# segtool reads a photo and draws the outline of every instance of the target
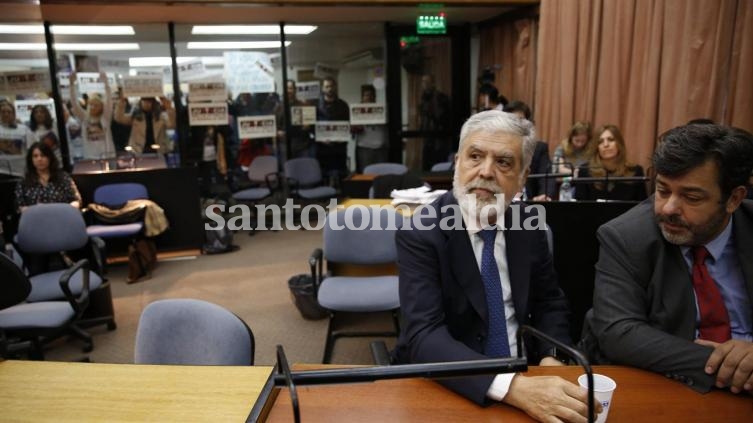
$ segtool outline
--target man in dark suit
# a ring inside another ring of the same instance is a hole
[[[663,135],[652,160],[657,174],[654,196],[600,228],[597,235],[602,247],[596,269],[593,313],[589,315],[585,343],[595,353],[615,363],[635,366],[664,374],[701,392],[706,392],[715,386],[737,392],[753,390],[753,202],[745,200],[747,180],[753,166],[753,135],[741,130],[712,124],[702,125],[692,124],[672,129]]]
[[[531,325],[568,344],[568,304],[558,285],[546,239],[546,226],[542,215],[537,230],[516,228],[514,214],[518,213],[524,228],[531,217],[519,204],[510,205],[511,200],[525,182],[535,143],[532,123],[500,111],[486,111],[471,116],[461,129],[459,151],[456,157],[453,189],[423,210],[415,212],[409,230],[398,231],[397,238],[401,310],[404,322],[394,355],[395,362],[419,363],[482,359],[508,356],[516,351],[515,333],[518,325]],[[517,406],[538,420],[586,421],[586,396],[579,387],[558,377],[531,377],[501,374],[444,380],[440,383],[479,404],[488,404],[495,400]],[[527,341],[527,356],[541,365],[561,365],[557,351],[550,346]]]

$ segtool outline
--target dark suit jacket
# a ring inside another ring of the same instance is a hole
[[[642,201],[647,198],[646,185],[644,182],[619,182],[609,183],[614,185],[610,191],[604,187],[600,189],[595,185],[591,183],[586,183],[576,184],[575,198],[578,200],[587,200],[594,201],[600,199],[626,201]],[[591,177],[590,169],[587,163],[579,169],[578,177]],[[639,177],[644,176],[643,168],[637,164],[634,169],[634,176]]]
[[[425,218],[420,221],[425,226],[436,225],[430,230],[416,230],[411,222],[410,230],[399,230],[396,236],[400,282],[399,287],[403,325],[397,347],[393,354],[397,363],[418,363],[486,359],[483,353],[487,335],[488,317],[484,287],[468,234],[463,224],[463,230],[441,230],[439,223],[451,212],[441,213],[442,206],[458,204],[449,191],[430,206],[436,210],[435,218]],[[567,300],[558,285],[547,243],[545,231],[531,230],[505,230],[507,259],[516,318],[520,325],[531,325],[570,345]],[[440,383],[479,404],[487,404],[486,393],[495,375],[485,375],[467,378],[443,379]],[[534,342],[526,342],[530,360],[538,360],[551,345],[540,345]],[[521,208],[521,224],[527,216]],[[510,209],[505,217],[509,227]]]
[[[548,145],[544,142],[538,141],[531,160],[530,169],[530,174],[544,174],[551,173],[551,162],[548,151]],[[531,178],[527,180],[525,187],[529,200],[538,195],[545,194],[552,198],[556,197],[556,183],[555,178]]]
[[[596,269],[593,312],[588,319],[585,343],[595,336],[600,354],[615,363],[638,367],[665,374],[702,392],[710,390],[714,383],[714,377],[705,374],[703,368],[713,349],[695,344],[696,318],[695,298],[690,274],[679,247],[666,241],[654,221],[652,197],[600,228],[597,234],[601,247]],[[753,216],[753,202],[746,199],[733,216],[733,232],[737,253],[746,283],[748,294],[753,301]]]

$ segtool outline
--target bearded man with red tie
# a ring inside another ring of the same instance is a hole
[[[596,269],[593,312],[587,318],[585,345],[595,345],[596,352],[615,364],[631,365],[664,374],[701,392],[707,392],[714,386],[735,392],[753,392],[753,202],[744,199],[753,164],[753,135],[743,130],[717,125],[692,124],[672,129],[662,136],[652,159],[657,176],[654,196],[599,229],[600,253]]]

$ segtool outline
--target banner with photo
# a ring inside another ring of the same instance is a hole
[[[101,81],[99,73],[85,72],[81,73],[76,73],[76,77],[78,84],[78,92],[80,96],[86,93],[98,93],[104,95],[105,91],[104,85],[104,81]],[[114,90],[116,85],[114,74],[110,73],[106,74],[111,89]]]
[[[189,102],[203,102],[210,101],[221,102],[227,100],[227,87],[225,81],[218,79],[194,81],[188,82],[188,96]]]
[[[49,70],[37,70],[19,71],[5,72],[2,74],[4,81],[2,89],[4,93],[25,94],[47,92],[52,91]]]
[[[299,100],[304,101],[317,101],[320,96],[320,81],[312,81],[310,82],[302,82],[296,83],[296,95]]]
[[[350,105],[350,121],[352,125],[381,125],[386,124],[386,108],[384,104],[372,103],[356,103]]]
[[[52,117],[55,118],[56,114],[53,99],[32,99],[28,100],[16,100],[14,103],[17,119],[25,123],[31,121],[31,112],[34,106],[41,105],[47,107]]]
[[[350,123],[347,121],[320,121],[316,123],[315,130],[315,137],[317,142],[346,142],[351,141]]]
[[[291,125],[296,126],[303,126],[312,125],[316,123],[316,107],[312,106],[292,106],[291,109]]]
[[[242,139],[267,138],[276,137],[276,119],[275,115],[263,115],[259,116],[237,117],[239,132],[238,138]]]
[[[201,59],[194,59],[189,61],[177,64],[178,68],[179,79],[184,82],[201,78],[206,74],[204,64]]]
[[[224,125],[228,125],[228,107],[227,103],[221,102],[217,102],[213,103],[188,103],[189,119],[190,126]]]
[[[123,95],[127,97],[160,97],[164,95],[163,88],[163,81],[162,76],[153,75],[149,76],[131,76],[122,78]]]
[[[326,77],[333,77],[336,81],[339,74],[339,68],[332,66],[327,65],[320,63],[315,63],[314,76],[319,79],[323,79]]]
[[[129,59],[109,59],[99,58],[99,70],[102,71],[122,74],[127,76],[129,68]]]
[[[241,93],[270,93],[275,91],[274,82],[274,70],[269,54],[260,52],[224,52],[224,78],[230,91],[234,97]]]

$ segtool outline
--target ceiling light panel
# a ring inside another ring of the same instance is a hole
[[[196,25],[192,27],[191,34],[196,35],[274,35],[279,34],[279,25]],[[306,35],[316,30],[318,26],[304,25],[284,25],[285,34],[291,35]]]
[[[258,49],[281,48],[283,44],[279,41],[219,41],[215,42],[187,42],[187,49],[221,49],[225,50],[242,49]],[[290,41],[285,41],[285,48],[292,44]]]

